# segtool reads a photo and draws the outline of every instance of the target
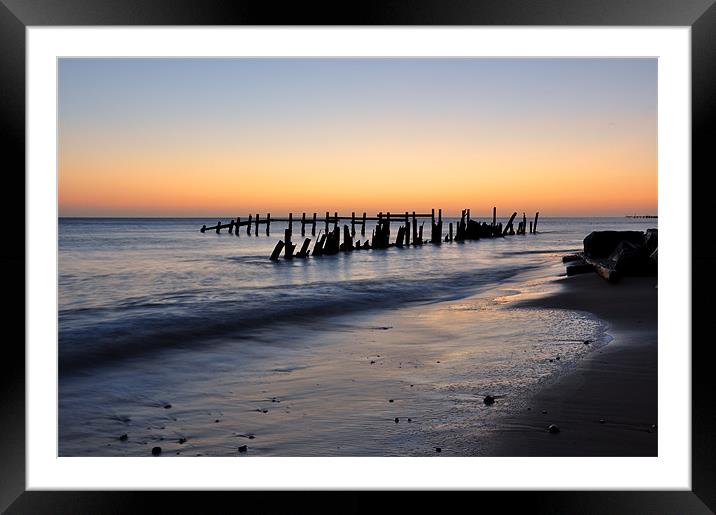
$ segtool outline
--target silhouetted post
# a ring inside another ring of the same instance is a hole
[[[363,213],[361,232],[361,236],[365,236],[366,218],[366,212]]]
[[[328,234],[329,228],[329,212],[326,212],[325,225],[325,233]]]
[[[467,211],[466,222],[469,223],[470,219],[470,209],[467,209]]]
[[[233,219],[231,220],[230,221],[228,229],[229,233],[229,234],[233,234],[233,229],[234,223]]]
[[[533,233],[536,234],[536,230],[539,213],[538,211],[535,216],[535,218],[533,228]]]
[[[316,223],[317,213],[314,212],[313,214],[312,223],[312,235],[315,236],[316,227]]]
[[[493,207],[493,212],[492,227],[494,228],[496,225],[496,207]]]
[[[529,223],[530,231],[529,229],[530,234],[533,234],[533,223],[531,220]]]
[[[257,212],[255,220],[256,227],[255,234],[255,236],[258,236],[259,230],[259,220],[260,216]]]
[[[251,235],[252,216],[250,213],[247,226],[247,234],[250,235]]]
[[[266,236],[270,236],[270,228],[271,218],[270,213],[267,213],[266,222]]]
[[[526,219],[526,214],[527,213],[523,212],[522,232],[523,235],[526,234],[526,228],[527,224]]]
[[[416,214],[414,210],[412,213],[412,225],[413,239],[413,243],[414,245],[418,243],[417,222]]]
[[[305,212],[302,213],[301,226],[301,236],[305,236]]]
[[[435,211],[434,207],[431,211],[431,227],[434,227],[435,225]]]
[[[338,224],[339,222],[338,217],[338,213],[336,212],[334,212],[334,230],[338,229]]]
[[[349,232],[348,225],[344,225],[343,249],[343,251],[349,252],[353,250],[353,239]]]
[[[449,241],[452,242],[453,240],[453,224],[451,221],[449,224]]]
[[[292,217],[292,213],[289,213],[288,216],[289,221],[288,222],[288,227],[291,231],[291,233],[293,228],[292,223],[293,225]]]
[[[404,239],[404,243],[406,246],[410,244],[410,228],[409,215],[407,211],[406,211],[404,216],[405,230]]]
[[[390,229],[391,217],[390,212],[387,212],[387,235],[389,239],[390,233]]]
[[[305,238],[305,239],[302,246],[300,251],[299,252],[296,256],[296,257],[301,258],[306,258],[308,254],[308,249],[311,239],[307,238]]]
[[[221,223],[220,219],[217,223],[216,229],[216,233],[219,234],[220,232],[221,227]]]
[[[206,225],[204,224],[200,230],[201,233],[205,233],[206,229]]]
[[[279,258],[280,254],[284,247],[284,242],[280,240],[279,240],[276,245],[269,259],[275,261]]]
[[[292,244],[291,239],[291,230],[286,228],[285,233],[285,253],[284,255],[285,259],[292,259],[294,250],[296,246]]]
[[[419,244],[422,244],[423,242],[423,227],[424,221],[423,224],[420,225],[419,230]]]
[[[354,237],[355,235],[355,212],[352,212],[351,219],[351,236]]]
[[[241,217],[237,217],[236,222],[236,226],[235,235],[238,236],[240,235]]]
[[[510,218],[509,221],[505,227],[505,228],[502,234],[505,235],[512,229],[512,226],[515,216],[516,218],[517,212],[514,212]]]

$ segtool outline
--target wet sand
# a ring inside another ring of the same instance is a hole
[[[657,393],[657,277],[624,278],[618,285],[609,284],[594,273],[562,279],[562,290],[551,296],[522,302],[520,306],[579,310],[590,312],[608,324],[608,333],[615,339],[582,360],[572,371],[537,392],[520,412],[506,415],[491,429],[484,454],[496,456],[657,456],[657,435]],[[550,433],[546,430],[551,423],[559,426],[559,433]]]

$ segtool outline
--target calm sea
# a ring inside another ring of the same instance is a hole
[[[198,232],[207,219],[59,219],[59,455],[149,456],[152,446],[161,446],[165,455],[237,455],[237,446],[248,444],[250,456],[432,455],[434,446],[443,446],[444,455],[479,454],[479,447],[449,446],[454,432],[473,432],[478,442],[480,430],[506,410],[516,409],[538,385],[559,375],[598,345],[586,346],[582,341],[609,342],[608,327],[585,313],[514,308],[513,301],[556,288],[552,279],[565,273],[560,256],[580,249],[583,237],[593,230],[643,230],[657,226],[656,221],[621,218],[540,218],[538,234],[413,248],[364,251],[300,260],[272,262],[267,259],[286,225],[273,223],[271,236],[258,235]],[[496,395],[498,402],[490,408],[481,403],[485,394]],[[294,239],[299,241],[300,224],[294,223]]]

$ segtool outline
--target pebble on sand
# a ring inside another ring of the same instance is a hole
[[[128,435],[126,434],[122,434],[119,438],[120,441],[127,441],[128,439]]]
[[[556,425],[554,424],[550,424],[547,429],[548,432],[552,434],[556,434],[560,432],[560,428]]]
[[[484,399],[483,401],[485,405],[492,405],[496,402],[495,401],[494,397],[487,395]]]
[[[436,447],[435,450],[436,452],[440,453],[442,449],[440,448],[442,447]]]
[[[591,342],[591,340],[585,340],[584,343],[585,345],[589,345]]]
[[[169,409],[173,406],[171,404],[167,404],[165,405],[164,406],[165,409]]]
[[[395,423],[399,423],[399,418],[397,417],[395,417],[394,420]]]
[[[413,421],[411,420],[413,419],[409,418],[407,420],[409,423]]]
[[[162,451],[161,447],[157,446],[155,447],[153,447],[151,452],[153,456],[158,456],[160,455]]]
[[[393,399],[388,399],[390,400],[387,402],[392,403],[395,401]]]
[[[238,452],[241,453],[246,453],[248,449],[247,445],[243,445],[238,447]]]
[[[183,444],[186,443],[187,439],[184,437],[180,437],[182,438],[179,438],[178,442],[179,444]]]

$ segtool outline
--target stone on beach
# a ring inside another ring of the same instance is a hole
[[[157,446],[155,447],[153,447],[151,452],[153,456],[158,456],[160,455],[162,451],[161,447]]]
[[[128,439],[128,435],[126,434],[122,434],[119,438],[120,441],[127,441]]]
[[[485,405],[493,405],[495,402],[494,396],[486,395],[483,401]]]
[[[560,432],[560,428],[556,425],[554,424],[550,424],[547,429],[548,432],[552,434],[556,434]]]
[[[246,453],[248,449],[247,445],[243,445],[238,447],[238,452],[241,453]]]

